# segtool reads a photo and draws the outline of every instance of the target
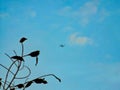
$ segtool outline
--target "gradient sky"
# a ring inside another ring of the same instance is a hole
[[[19,39],[24,36],[29,39],[25,43],[25,54],[34,50],[40,50],[41,52],[39,59],[39,63],[36,68],[34,59],[26,58],[25,64],[29,66],[32,70],[32,74],[29,79],[29,80],[42,75],[46,74],[53,73],[62,79],[62,83],[57,82],[54,78],[50,77],[46,78],[49,84],[45,85],[33,85],[25,90],[120,90],[120,0],[0,0],[0,58],[0,63],[5,65],[5,66],[9,65],[9,59],[3,53],[7,53],[10,55],[14,55],[12,50],[16,50],[19,55],[21,52],[21,47],[19,43]],[[5,70],[0,67],[0,77],[3,77]],[[59,47],[60,44],[66,44],[63,48]],[[25,71],[22,72],[25,73]]]

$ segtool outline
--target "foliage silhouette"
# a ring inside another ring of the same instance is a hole
[[[13,56],[10,58],[22,61],[24,61],[23,57],[19,56]]]
[[[33,81],[31,81],[27,82],[27,84],[25,85],[25,89],[26,88],[32,85]]]
[[[26,40],[28,39],[24,37],[23,36],[20,40],[20,43],[22,43]]]
[[[26,83],[26,81],[22,83],[20,83],[16,85],[14,85],[14,82],[16,82],[16,79],[19,79],[19,81],[25,79],[23,80],[29,79],[27,78],[31,75],[31,71],[29,67],[24,64],[25,60],[24,57],[30,56],[31,57],[35,57],[36,59],[36,63],[35,65],[39,64],[38,63],[38,57],[40,54],[40,50],[38,50],[31,52],[28,54],[24,54],[24,45],[23,43],[28,39],[24,37],[23,37],[19,40],[19,44],[20,43],[22,48],[21,49],[21,55],[17,55],[17,54],[15,50],[13,51],[15,55],[11,56],[9,56],[9,55],[5,53],[5,54],[11,61],[11,63],[9,67],[7,67],[1,64],[0,65],[2,67],[6,70],[7,70],[5,77],[5,80],[3,80],[0,76],[0,88],[2,88],[4,90],[13,90],[20,89],[24,90],[32,85],[32,83],[39,84],[45,84],[49,83],[45,80],[45,77],[50,76],[52,76],[60,82],[61,82],[61,79],[56,76],[57,75],[51,74],[43,75],[36,78],[28,81]],[[26,76],[18,77],[18,72],[19,72],[24,69],[26,68],[28,70],[28,74],[24,75]],[[8,79],[9,76],[10,78],[10,74],[12,75],[11,80]],[[12,71],[13,68],[16,68],[16,71]]]
[[[36,64],[35,65],[39,64],[38,63],[38,56],[40,53],[40,51],[38,50],[36,51],[34,51],[28,54],[23,56],[23,57],[27,56],[36,57]]]

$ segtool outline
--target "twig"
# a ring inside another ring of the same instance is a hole
[[[0,64],[0,66],[1,66],[5,69],[10,71],[10,73],[14,75],[14,73],[6,67],[4,65]]]
[[[7,81],[8,75],[12,66],[14,65],[16,61],[14,61],[10,66],[8,70],[5,78],[5,82],[3,86],[3,89],[5,89],[5,86]],[[7,89],[6,88],[6,90],[7,90]]]
[[[29,67],[25,66],[24,67],[28,69],[29,72],[28,75],[27,75],[23,77],[17,77],[14,79],[24,79],[30,76],[31,75],[31,71]],[[10,70],[6,67],[4,65],[0,64],[0,66],[1,66],[8,71],[9,70],[9,72],[13,75],[15,74]]]
[[[4,54],[13,62],[14,62],[10,56],[6,53]],[[16,67],[18,67],[18,66],[15,62]]]
[[[47,75],[43,75],[38,78],[49,76],[52,76],[56,78],[60,83],[61,81],[62,80],[55,75],[53,74],[45,74]]]
[[[24,53],[24,47],[23,43],[21,43],[22,49],[21,57],[23,57]]]
[[[10,86],[14,80],[20,68],[22,61],[21,63],[21,60],[19,64],[16,72],[9,84],[7,88],[4,90],[7,90]]]
[[[16,57],[17,55],[17,54],[15,50],[12,51],[15,53]]]

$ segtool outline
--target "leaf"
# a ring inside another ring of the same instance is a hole
[[[24,84],[19,84],[17,85],[16,86],[16,87],[21,88],[25,87],[24,86]]]
[[[2,82],[0,82],[0,89],[2,85]]]
[[[13,56],[10,58],[22,61],[24,61],[24,59],[20,56]]]
[[[29,54],[28,55],[32,57],[37,57],[40,53],[40,51],[38,50],[36,51],[34,51]]]
[[[44,83],[42,84],[47,84],[47,81],[43,78],[44,79],[38,78],[36,79],[33,80],[33,81],[38,84]]]
[[[32,80],[36,83],[39,84],[43,82],[43,79],[36,78],[38,79]]]
[[[49,83],[45,80],[41,83],[45,84]]]
[[[38,63],[38,57],[36,57],[36,64],[35,65],[39,64]]]
[[[26,84],[25,88],[29,87],[33,82],[34,81],[30,81]]]
[[[28,39],[24,37],[23,36],[20,40],[20,43],[22,43],[26,40]]]
[[[2,85],[1,79],[2,81],[2,79],[1,77],[0,80],[0,89]]]

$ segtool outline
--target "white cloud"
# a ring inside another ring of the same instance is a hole
[[[99,20],[100,22],[104,21],[106,17],[110,15],[110,14],[107,10],[103,9],[99,12]]]
[[[100,8],[99,5],[100,5],[100,1],[96,0],[92,0],[92,1],[85,2],[84,4],[77,9],[73,10],[75,9],[69,6],[67,6],[63,8],[59,11],[59,15],[68,17],[76,19],[78,23],[80,23],[81,26],[85,26],[89,24],[91,22],[95,20],[98,21],[96,20],[101,21],[102,21],[109,15],[108,11],[104,8]]]
[[[66,6],[59,11],[59,15],[63,16],[67,16],[71,15],[72,11],[72,7],[68,6]]]
[[[30,14],[31,17],[36,17],[37,13],[35,11],[31,11]]]
[[[63,28],[64,33],[65,32],[72,31],[75,29],[71,26],[67,26]]]
[[[71,44],[82,45],[88,45],[86,44],[90,45],[93,44],[93,40],[90,38],[85,36],[81,36],[77,35],[80,33],[72,33],[74,34],[70,35],[69,40]]]
[[[92,17],[97,14],[98,10],[98,2],[94,1],[90,1],[92,2],[87,2],[82,6],[80,8],[78,12],[78,15],[80,15],[80,20],[81,18],[80,24],[84,26],[85,25],[87,25]]]
[[[26,13],[25,12],[26,16],[32,17],[33,18],[37,16],[37,12],[33,9],[29,8],[31,9],[28,9]]]
[[[9,14],[7,13],[0,13],[0,18],[4,18],[9,16]]]
[[[107,59],[111,59],[112,57],[112,55],[108,54],[106,54],[105,57]]]

